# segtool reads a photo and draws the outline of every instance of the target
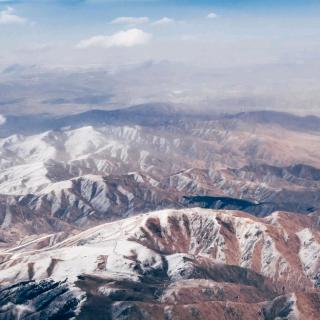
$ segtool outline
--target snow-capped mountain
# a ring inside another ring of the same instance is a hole
[[[145,105],[116,111],[95,111],[63,117],[42,116],[6,117],[0,129],[0,319],[68,319],[75,316],[79,319],[114,319],[158,319],[153,316],[155,309],[159,319],[205,319],[208,313],[215,319],[317,319],[319,304],[320,237],[319,233],[320,193],[320,146],[318,118],[307,119],[286,114],[256,113],[225,115],[184,112],[169,105]]]
[[[154,309],[159,319],[194,319],[196,313],[202,320],[209,311],[214,318],[241,319],[317,319],[319,306],[320,229],[315,218],[282,212],[275,212],[271,216],[260,219],[238,211],[219,211],[200,209],[184,209],[159,211],[97,226],[61,241],[52,237],[33,240],[1,252],[0,276],[2,280],[0,318],[20,313],[21,320],[31,315],[36,320],[46,315],[51,317],[64,316],[65,320],[76,314],[78,319],[94,319],[90,311],[96,310],[101,319],[149,319]],[[63,306],[57,307],[62,298],[69,302]],[[20,283],[12,287],[11,283]]]
[[[261,216],[280,210],[298,212],[306,214],[319,211],[320,205],[319,189],[320,185],[320,146],[319,131],[312,127],[303,128],[306,119],[284,114],[257,113],[233,115],[207,115],[182,112],[179,108],[168,105],[146,105],[115,111],[97,111],[59,118],[35,117],[35,130],[46,129],[42,132],[30,133],[34,127],[27,121],[20,129],[20,133],[8,134],[13,130],[17,130],[16,123],[25,123],[15,118],[16,122],[9,118],[2,128],[4,137],[0,139],[0,235],[2,242],[1,246],[6,247],[36,233],[44,234],[81,229],[148,211],[164,208],[179,208],[189,206],[198,206],[215,208],[240,209]]]

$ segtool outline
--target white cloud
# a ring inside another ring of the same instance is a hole
[[[216,13],[212,12],[207,15],[207,19],[214,19],[218,18],[218,15]]]
[[[83,49],[93,47],[103,48],[120,47],[131,47],[145,44],[151,40],[152,35],[143,31],[139,29],[134,28],[126,31],[121,31],[109,36],[101,35],[96,36],[80,41],[76,48]]]
[[[15,14],[15,10],[11,7],[7,7],[7,8],[1,11],[0,12],[0,24],[23,24],[27,23],[27,19],[26,19]]]
[[[155,26],[162,26],[174,23],[174,20],[170,18],[166,17],[164,17],[152,23]]]
[[[115,24],[120,24],[135,25],[144,24],[149,22],[149,18],[147,17],[119,17],[115,19],[110,23]]]
[[[6,118],[2,115],[0,113],[0,126],[4,124],[5,124],[6,120]]]

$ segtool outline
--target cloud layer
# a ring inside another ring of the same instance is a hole
[[[83,40],[78,43],[77,48],[83,49],[92,47],[101,48],[124,47],[133,47],[138,45],[142,45],[147,43],[152,39],[152,35],[143,31],[139,29],[134,28],[126,31],[121,31],[109,36],[101,35],[95,36],[88,39]]]
[[[135,25],[144,24],[149,22],[149,18],[147,17],[119,17],[115,19],[110,23],[115,24],[120,24]]]
[[[218,17],[218,15],[216,13],[212,12],[208,14],[207,17],[209,19],[214,19]]]
[[[163,26],[168,25],[174,23],[174,20],[170,18],[166,17],[164,17],[152,23],[155,26]]]
[[[15,14],[15,10],[11,7],[8,7],[2,11],[0,11],[0,24],[23,24],[27,23],[27,19],[26,19]]]

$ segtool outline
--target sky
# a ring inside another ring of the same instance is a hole
[[[0,0],[0,66],[15,64],[36,64],[48,66],[68,66],[121,65],[142,62],[148,60],[160,61],[165,60],[188,63],[205,67],[226,67],[261,64],[284,63],[301,63],[318,60],[320,45],[320,6],[319,1],[307,0],[267,0],[263,1],[253,0],[147,0],[143,1],[129,0],[125,1],[105,0]]]

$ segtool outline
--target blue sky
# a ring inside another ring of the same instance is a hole
[[[272,0],[259,1],[255,0],[219,0],[215,1],[195,0],[158,0],[141,1],[129,0],[125,1],[107,0],[0,0],[0,38],[1,44],[0,65],[16,63],[35,63],[52,65],[119,64],[132,63],[151,59],[181,61],[217,66],[256,63],[274,63],[280,61],[300,61],[304,59],[317,59],[320,36],[319,1],[307,0],[276,1]]]

